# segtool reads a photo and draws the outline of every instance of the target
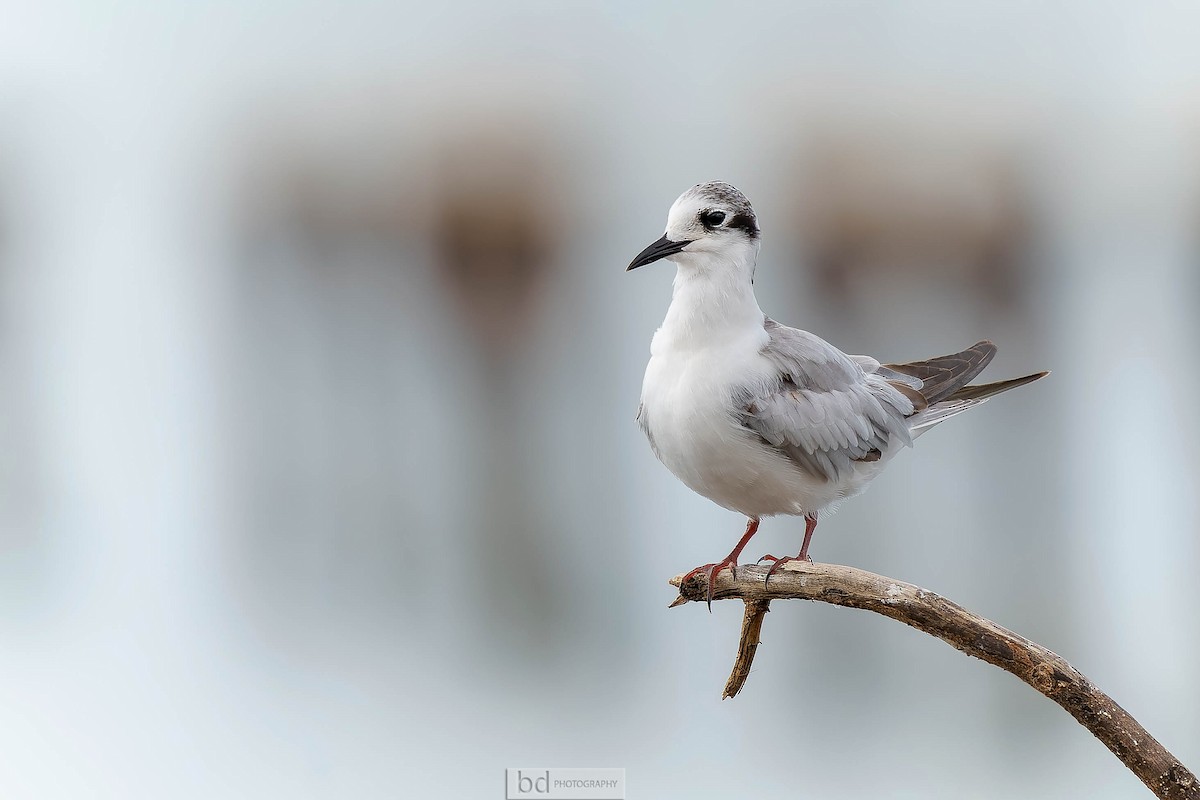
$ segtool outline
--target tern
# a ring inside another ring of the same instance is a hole
[[[762,236],[752,205],[738,189],[725,182],[708,182],[687,189],[671,206],[664,235],[635,256],[627,271],[666,259],[676,265],[672,297],[665,319],[653,337],[636,418],[658,459],[691,490],[748,519],[744,534],[724,560],[692,569],[684,579],[706,572],[711,605],[713,576],[726,566],[735,571],[740,553],[757,531],[762,518],[778,515],[803,516],[806,524],[802,546],[796,557],[762,557],[774,562],[765,578],[786,561],[806,560],[819,515],[864,491],[897,452],[935,425],[985,402],[991,396],[1040,379],[1047,371],[987,384],[970,385],[997,353],[994,344],[983,340],[958,353],[907,363],[884,364],[870,356],[848,355],[815,334],[780,324],[764,314],[755,296],[753,279]]]

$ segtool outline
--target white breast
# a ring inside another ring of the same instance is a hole
[[[808,475],[738,422],[732,401],[738,390],[756,382],[766,383],[773,376],[773,367],[760,354],[762,342],[756,333],[714,348],[683,350],[666,347],[657,336],[644,381],[639,419],[658,458],[688,487],[724,507],[755,517],[783,514],[800,514],[823,507],[837,498],[838,488]]]

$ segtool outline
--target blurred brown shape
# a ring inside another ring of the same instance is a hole
[[[801,157],[802,191],[798,209],[800,242],[816,272],[820,290],[840,303],[849,304],[854,285],[882,274],[900,272],[916,281],[949,281],[966,285],[991,304],[1009,307],[1020,296],[1022,256],[1028,245],[1030,216],[1022,186],[1019,161],[1012,149],[982,137],[947,132],[932,125],[929,130],[906,131],[856,124],[824,126]]]
[[[546,281],[559,248],[562,220],[551,177],[556,171],[540,142],[496,123],[471,127],[471,134],[442,145],[435,174],[432,206],[429,210],[435,269],[445,290],[455,302],[460,322],[471,332],[477,346],[494,358],[510,357],[523,340],[545,296]]]
[[[313,281],[345,283],[345,266],[333,253],[352,242],[377,242],[396,254],[397,266],[419,263],[413,249],[430,253],[437,283],[451,302],[453,321],[489,362],[512,357],[538,314],[567,218],[562,209],[565,188],[563,159],[556,157],[563,139],[536,104],[522,106],[518,115],[496,109],[462,112],[477,105],[466,101],[438,106],[419,115],[420,121],[406,128],[397,120],[347,114],[334,134],[305,135],[305,126],[272,120],[251,133],[242,178],[243,222],[250,236],[283,231],[315,257]]]

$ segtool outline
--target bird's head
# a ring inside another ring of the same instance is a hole
[[[682,194],[671,207],[664,236],[646,248],[628,265],[627,271],[665,258],[673,261],[682,270],[728,269],[732,266],[751,270],[751,276],[758,251],[760,233],[753,208],[745,196],[729,183],[709,182],[696,185]]]

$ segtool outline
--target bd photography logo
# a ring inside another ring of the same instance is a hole
[[[506,770],[506,800],[625,800],[625,770],[621,768],[544,768],[511,768]]]

